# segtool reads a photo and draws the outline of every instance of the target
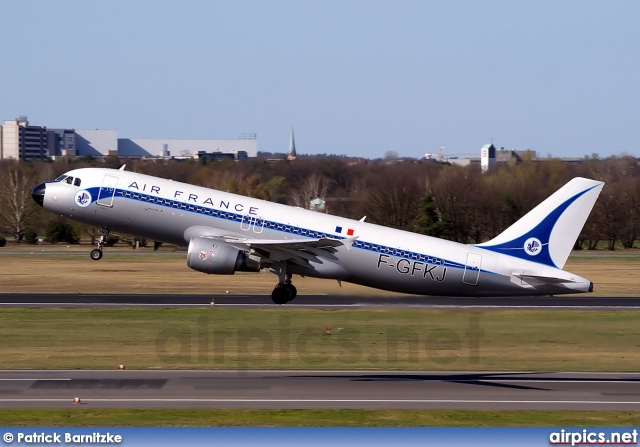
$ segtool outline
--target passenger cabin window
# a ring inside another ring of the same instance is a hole
[[[75,178],[74,185],[75,186],[79,187],[81,184],[81,179],[77,178]]]

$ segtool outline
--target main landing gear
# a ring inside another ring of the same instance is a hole
[[[103,255],[102,250],[102,248],[106,242],[106,238],[107,238],[109,234],[109,230],[106,228],[102,228],[101,232],[101,236],[98,239],[98,247],[94,249],[90,252],[90,256],[92,260],[97,261],[101,259]]]
[[[297,290],[293,284],[289,281],[288,283],[280,284],[276,285],[272,293],[272,299],[275,304],[283,305],[291,301],[295,298],[297,294]]]
[[[291,280],[292,274],[286,272],[286,264],[280,264],[275,266],[271,270],[279,277],[279,282],[274,289],[272,293],[272,300],[275,304],[282,305],[291,301],[297,296],[297,288],[293,285]]]

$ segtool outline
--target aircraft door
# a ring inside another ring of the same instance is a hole
[[[264,219],[260,217],[256,217],[254,218],[253,231],[255,233],[262,233],[262,232],[264,228]]]
[[[249,215],[248,214],[243,216],[240,226],[243,231],[248,231],[253,230],[254,233],[262,233],[264,226],[264,219],[260,217]]]
[[[105,175],[100,189],[98,194],[98,198],[96,204],[108,207],[113,207],[113,200],[116,190],[118,178],[110,175]]]
[[[481,266],[482,255],[475,253],[468,253],[465,267],[464,272],[462,279],[462,283],[474,286],[478,284],[479,275]]]
[[[249,231],[251,228],[252,220],[252,216],[245,214],[242,219],[240,226],[241,230],[245,231]]]

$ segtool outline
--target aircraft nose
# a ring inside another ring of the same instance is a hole
[[[32,197],[37,204],[41,206],[43,206],[44,199],[46,187],[46,183],[41,183],[33,188],[32,191]]]

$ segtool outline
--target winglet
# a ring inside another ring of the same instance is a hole
[[[351,251],[353,243],[359,236],[356,235],[356,236],[347,237],[341,240],[341,241],[347,248],[347,250]]]

